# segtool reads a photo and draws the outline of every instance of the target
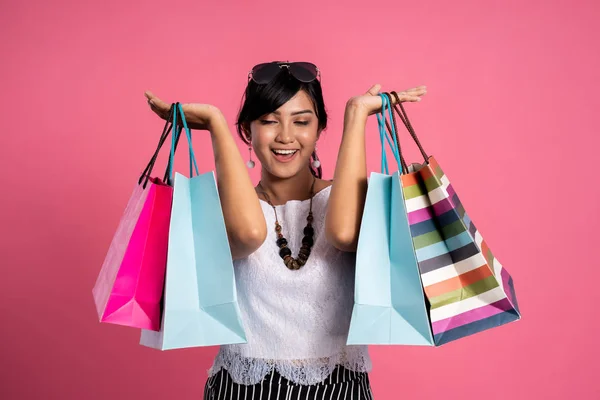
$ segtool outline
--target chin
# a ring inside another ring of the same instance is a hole
[[[297,175],[303,169],[296,166],[288,165],[284,166],[278,165],[270,166],[267,170],[270,174],[280,179],[284,179],[291,178]],[[308,168],[308,166],[305,167]]]

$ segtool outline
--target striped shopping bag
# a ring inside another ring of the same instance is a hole
[[[428,156],[418,139],[402,105],[396,93],[392,92],[398,102],[393,107],[416,143],[425,160],[423,164],[407,165],[399,148],[402,167],[401,183],[410,232],[425,294],[429,304],[429,314],[435,346],[521,319],[512,278],[494,255],[469,217],[449,180],[434,157]],[[398,126],[392,112],[393,128],[388,125],[388,132],[396,134]]]

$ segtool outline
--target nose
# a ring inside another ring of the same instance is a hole
[[[275,140],[279,143],[284,144],[294,143],[294,139],[293,135],[290,131],[290,130],[287,126],[287,124],[281,124],[282,127],[278,133],[278,134]]]

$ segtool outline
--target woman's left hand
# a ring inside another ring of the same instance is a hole
[[[353,111],[366,114],[366,116],[381,112],[382,108],[382,101],[379,92],[382,85],[376,84],[369,89],[365,94],[353,97],[347,102],[346,108]],[[422,97],[426,94],[426,86],[420,86],[399,92],[397,92],[400,102],[416,102],[421,101]],[[392,104],[397,104],[395,96],[391,96]]]

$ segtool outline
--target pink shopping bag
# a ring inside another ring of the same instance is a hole
[[[150,176],[158,154],[172,128],[171,118],[168,118],[155,153],[134,189],[110,246],[93,290],[93,295],[100,321],[109,323],[157,331],[160,329],[161,313],[161,303],[165,277],[168,239],[173,191],[173,186],[168,182],[169,170],[165,175],[165,179],[154,178]],[[176,146],[181,130],[176,128]]]

